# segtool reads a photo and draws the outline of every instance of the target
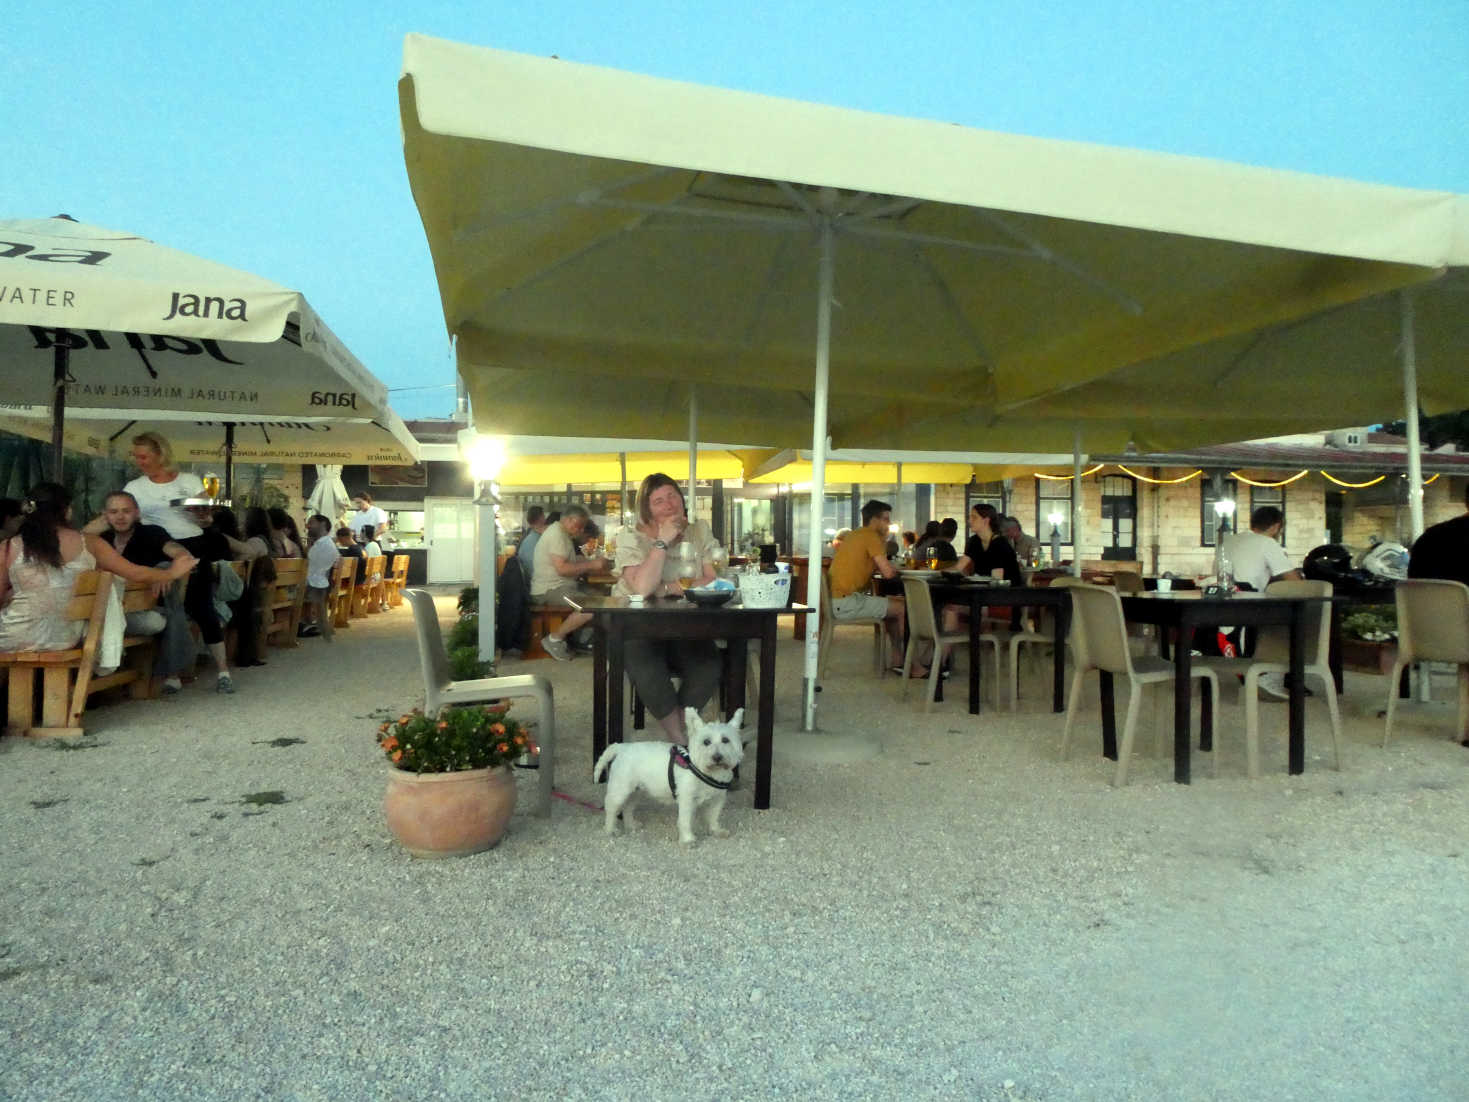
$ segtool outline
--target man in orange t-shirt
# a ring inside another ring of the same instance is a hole
[[[850,532],[834,551],[829,573],[834,622],[883,618],[895,657],[892,665],[901,666],[904,647],[905,601],[899,596],[883,597],[870,593],[870,579],[874,570],[883,577],[890,579],[899,576],[886,555],[891,515],[891,505],[872,499],[861,510],[863,526]],[[927,666],[911,670],[912,677],[928,676]]]

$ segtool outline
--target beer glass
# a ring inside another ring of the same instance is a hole
[[[220,491],[220,480],[218,476],[212,473],[207,473],[202,479],[204,495],[211,499],[217,499]]]
[[[686,541],[682,541],[674,548],[677,567],[679,585],[685,589],[694,588],[699,582],[703,573],[699,557],[692,546]]]

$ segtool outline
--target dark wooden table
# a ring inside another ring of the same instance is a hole
[[[1175,781],[1190,784],[1191,707],[1191,646],[1195,629],[1207,625],[1288,626],[1290,635],[1288,688],[1289,748],[1289,773],[1296,774],[1304,772],[1304,699],[1305,607],[1312,598],[1288,598],[1259,593],[1237,593],[1230,597],[1208,596],[1202,590],[1164,593],[1150,592],[1120,596],[1126,620],[1173,629],[1177,634],[1172,648],[1175,673]],[[1117,755],[1112,676],[1104,671],[1101,675],[1104,756],[1115,760]],[[1201,731],[1201,750],[1212,750],[1212,731],[1205,725]]]
[[[777,617],[813,611],[800,603],[780,608],[751,609],[735,604],[713,608],[701,607],[681,598],[648,599],[642,606],[630,605],[625,597],[589,595],[576,598],[579,607],[593,616],[594,640],[593,763],[611,742],[623,742],[625,655],[625,642],[630,639],[677,640],[727,640],[729,668],[727,706],[729,714],[743,706],[747,656],[746,640],[757,639],[761,644],[754,808],[769,809],[772,760]]]
[[[1071,618],[1071,602],[1066,587],[996,586],[970,582],[952,582],[939,577],[929,581],[936,617],[940,616],[944,604],[966,605],[969,609],[970,654],[969,669],[969,714],[980,714],[979,659],[982,609],[988,607],[1034,607],[1051,609],[1057,619],[1053,660],[1053,712],[1064,712],[1065,644]]]

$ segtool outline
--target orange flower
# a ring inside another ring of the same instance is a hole
[[[513,741],[518,746],[523,746],[527,743],[524,734],[518,733],[514,737]]]
[[[496,747],[498,753],[505,754],[509,752],[509,744],[501,742]]]
[[[503,714],[509,710],[510,705],[508,701],[502,701],[495,704],[486,706],[484,710],[489,714]]]
[[[378,729],[380,734],[386,733],[389,728],[389,723],[383,723]]]
[[[398,739],[394,736],[390,736],[382,741],[382,746],[385,751],[390,752],[397,748],[398,744]]]
[[[502,736],[506,733],[506,729],[503,723],[497,723],[490,724],[489,731],[496,736]]]
[[[398,722],[400,724],[408,724],[411,720],[412,716],[405,714],[400,716]]]
[[[391,760],[395,763],[401,762],[403,755],[403,751],[399,750],[391,754]]]
[[[437,730],[442,731],[447,729],[448,725],[447,721],[440,721],[437,725]]]

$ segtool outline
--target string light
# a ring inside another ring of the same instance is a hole
[[[1423,482],[1424,486],[1430,485],[1440,477],[1440,473],[1435,473]]]
[[[1134,471],[1125,465],[1118,464],[1119,469],[1134,478],[1145,483],[1155,485],[1173,485],[1187,482],[1204,474],[1201,468],[1183,476],[1171,479],[1154,479]]]
[[[1319,472],[1329,481],[1341,487],[1354,489],[1371,487],[1380,483],[1386,478],[1386,475],[1381,475],[1368,481],[1359,483],[1352,483],[1337,478],[1323,470]]]
[[[1309,469],[1303,469],[1295,475],[1282,480],[1273,482],[1255,481],[1241,475],[1236,471],[1231,471],[1230,476],[1240,482],[1252,487],[1263,488],[1279,488],[1290,484],[1309,474]]]
[[[1051,481],[1068,481],[1073,479],[1074,475],[1051,475],[1034,472],[1035,478]],[[1099,463],[1088,470],[1082,472],[1081,477],[1086,477],[1091,475],[1104,468],[1106,464]]]

